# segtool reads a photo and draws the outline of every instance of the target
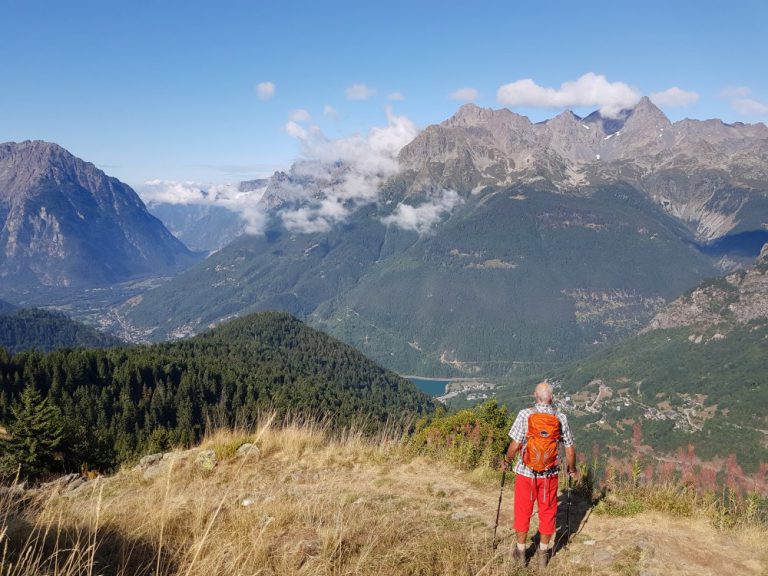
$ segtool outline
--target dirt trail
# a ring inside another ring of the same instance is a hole
[[[587,504],[573,498],[570,523],[575,533],[580,524],[582,529],[553,559],[550,572],[555,575],[636,576],[679,576],[684,575],[707,576],[768,576],[768,548],[760,535],[733,531],[719,531],[703,518],[674,518],[668,515],[654,512],[643,513],[630,517],[614,517],[591,513]],[[473,517],[492,527],[495,516],[498,492],[465,485],[463,489],[457,480],[445,481],[447,496],[456,518]],[[499,530],[500,550],[511,545],[513,534],[511,529],[513,502],[511,482],[505,490]],[[565,525],[565,505],[564,500],[559,507],[558,528]],[[534,512],[531,534],[535,531],[537,520]]]
[[[323,552],[346,544],[364,552],[352,562],[378,566],[381,574],[450,574],[496,576],[536,572],[532,570],[514,570],[509,561],[513,543],[513,481],[509,477],[504,493],[496,553],[492,553],[491,542],[500,486],[490,472],[464,472],[445,462],[365,450],[350,446],[322,446],[319,438],[313,450],[300,448],[301,435],[285,433],[269,444],[244,467],[237,456],[221,462],[212,470],[201,472],[195,463],[197,451],[182,452],[174,468],[177,488],[167,509],[176,511],[178,525],[205,525],[208,511],[222,509],[218,539],[209,555],[236,545],[252,551],[254,531],[265,538],[262,553],[271,558],[281,550],[286,561],[314,562],[313,569],[340,560]],[[767,530],[751,533],[717,530],[702,517],[678,518],[659,513],[644,513],[629,517],[598,515],[574,491],[570,517],[573,536],[568,544],[558,549],[547,572],[551,576],[768,576]],[[131,515],[151,514],[166,493],[167,472],[136,469],[96,481],[109,485],[103,511],[109,511],[116,530],[135,530]],[[87,483],[61,495],[57,505],[90,527],[96,484]],[[397,572],[392,568],[402,565],[402,549],[418,559],[419,572],[412,569]],[[440,569],[443,553],[453,544],[455,555],[445,554],[462,571]],[[566,505],[561,495],[557,527],[564,533]],[[416,540],[428,554],[407,548]],[[311,573],[297,566],[282,573]],[[534,515],[530,534],[535,534],[538,522]],[[348,564],[338,562],[339,574],[352,574],[341,569]],[[193,544],[181,538],[179,549]],[[226,564],[231,558],[207,560]],[[376,547],[379,540],[394,548]],[[224,509],[222,496],[231,493]],[[143,530],[152,535],[152,529],[145,524]],[[367,532],[375,525],[377,534]]]
[[[678,519],[657,513],[644,513],[630,518],[620,518],[592,515],[588,519],[581,533],[562,555],[562,562],[569,565],[600,568],[598,573],[634,573],[651,576],[655,574],[667,576],[688,575],[706,576],[733,575],[768,575],[768,548],[753,535],[718,531],[701,519],[682,518]]]

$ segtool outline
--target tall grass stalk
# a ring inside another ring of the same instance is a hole
[[[83,576],[130,574],[140,576],[206,576],[232,574],[274,576],[433,575],[475,574],[499,576],[513,572],[507,556],[513,541],[511,499],[506,497],[499,533],[502,543],[495,553],[491,548],[491,526],[498,499],[498,476],[492,470],[462,470],[450,463],[414,452],[397,422],[373,437],[362,434],[361,427],[334,433],[324,422],[296,421],[278,426],[267,416],[257,428],[232,431],[221,429],[209,433],[200,449],[211,449],[222,456],[213,471],[195,465],[197,450],[170,459],[167,470],[125,470],[110,478],[95,480],[73,492],[61,493],[55,486],[33,492],[10,489],[0,494],[0,576]],[[627,487],[644,506],[667,507],[679,494],[672,488],[654,493],[629,481]],[[682,501],[692,514],[714,502],[684,492]],[[548,573],[559,576],[581,572],[556,559]],[[237,448],[247,441],[259,449],[238,453]],[[752,517],[759,517],[757,501],[745,508]],[[622,498],[620,481],[613,487],[617,502]]]

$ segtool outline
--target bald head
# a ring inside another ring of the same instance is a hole
[[[546,404],[551,404],[553,400],[553,390],[551,385],[548,382],[544,381],[537,384],[534,392],[534,396],[537,403]]]

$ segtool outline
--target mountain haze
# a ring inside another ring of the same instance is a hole
[[[195,204],[188,205],[150,202],[147,206],[148,211],[162,222],[174,236],[183,242],[191,250],[208,252],[217,250],[228,244],[244,232],[245,224],[242,219],[237,213],[222,206]]]
[[[273,178],[242,181],[235,185],[231,184],[206,186],[190,182],[181,183],[158,180],[146,182],[141,192],[149,211],[163,222],[174,235],[185,243],[190,249],[208,252],[218,250],[239,236],[249,231],[250,225],[247,216],[248,210],[256,207],[269,185],[279,181],[277,173]]]

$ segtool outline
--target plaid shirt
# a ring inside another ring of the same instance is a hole
[[[514,472],[521,475],[532,478],[537,477],[548,477],[557,475],[558,471],[559,463],[550,469],[540,473],[536,473],[530,468],[524,465],[522,459],[522,450],[525,450],[526,436],[528,429],[528,417],[536,412],[542,412],[555,415],[561,423],[561,440],[566,448],[574,446],[574,439],[565,414],[557,410],[551,404],[537,404],[532,408],[527,408],[520,411],[517,416],[512,427],[509,432],[509,436],[512,440],[522,444],[521,454],[514,468]]]

